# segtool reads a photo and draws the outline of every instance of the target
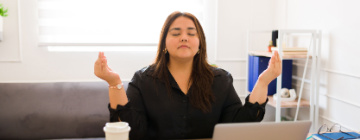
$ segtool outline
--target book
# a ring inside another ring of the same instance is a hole
[[[308,52],[303,52],[297,51],[299,52],[283,52],[283,55],[307,55]]]
[[[307,52],[307,48],[301,47],[283,47],[282,50],[284,52]],[[278,47],[271,47],[271,51],[278,50]]]
[[[360,134],[355,132],[334,132],[330,133],[314,134],[312,135],[313,139],[318,140],[330,140],[334,139],[349,140],[355,140],[360,139]]]

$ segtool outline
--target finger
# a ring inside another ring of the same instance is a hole
[[[108,65],[107,68],[109,71],[113,72],[113,71]]]
[[[103,61],[104,59],[107,60],[107,58],[104,54],[104,52],[101,52],[101,57]],[[107,63],[107,62],[106,61],[106,63]]]
[[[100,66],[98,65],[101,64],[97,61],[96,63],[95,61],[94,68],[94,74],[97,75],[97,74],[100,70]]]
[[[105,52],[101,52],[102,56],[102,58],[106,58],[105,54],[103,53]]]
[[[107,73],[108,72],[108,68],[106,67],[108,67],[107,63],[107,59],[105,58],[103,58],[102,61],[102,65],[101,70],[103,73]]]
[[[101,69],[103,73],[107,73],[111,71],[112,71],[109,67],[108,65],[106,55],[105,57],[104,52],[102,52],[102,60],[101,58],[102,62],[102,69]]]
[[[280,55],[277,51],[277,59],[281,64],[282,59],[281,61]]]
[[[276,58],[277,56],[277,60],[276,64],[277,62],[277,67],[276,65],[277,69],[279,75],[282,71],[282,61],[278,52],[277,53]]]
[[[98,58],[95,62],[95,66],[100,64],[101,63],[101,59]]]
[[[275,59],[274,61],[275,57],[275,53],[273,54],[272,55],[269,61],[269,66],[270,66],[274,65]]]
[[[96,61],[95,60],[95,64],[100,65],[101,65],[102,61],[101,51],[100,53],[99,51],[98,56],[98,57]]]
[[[272,60],[276,60],[277,56],[276,58],[277,51],[274,51],[274,52],[271,57],[272,58],[274,59]]]
[[[100,55],[101,55],[99,51],[99,55],[98,58],[95,63],[94,66],[94,74],[98,76],[99,72],[101,72],[101,62]]]
[[[272,56],[275,64],[278,65],[279,63],[280,61],[281,63],[278,51],[274,51],[274,52],[273,56]]]
[[[105,60],[104,64],[105,62],[105,66],[104,69],[105,69],[109,72],[113,70],[108,66],[107,59],[105,57],[104,61]]]
[[[101,62],[102,64],[103,62],[104,57],[106,60],[106,57],[104,56],[104,52],[99,52],[99,58]]]
[[[279,54],[277,56],[278,62],[277,62],[280,68],[281,68],[282,64],[282,61]]]

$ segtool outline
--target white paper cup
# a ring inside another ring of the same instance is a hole
[[[105,136],[106,140],[128,140],[129,138],[129,132],[131,128],[129,126],[127,122],[108,122],[103,129],[105,133]]]

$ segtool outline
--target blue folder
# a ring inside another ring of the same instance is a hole
[[[258,79],[258,76],[268,67],[268,63],[270,59],[270,57],[257,56],[249,55],[248,64],[249,62],[248,83],[248,91],[251,93],[255,84]],[[293,60],[283,60],[282,63],[283,63],[282,72],[282,88],[286,88],[291,89],[292,85],[292,64]],[[277,80],[275,79],[269,84],[268,89],[268,95],[272,95],[276,93],[276,84]]]
[[[347,133],[339,132],[333,132],[331,133],[326,133],[318,134],[314,134],[312,135],[313,139],[318,140],[330,140],[335,139],[335,140],[339,139],[344,140],[351,140],[360,139],[360,134],[355,132],[345,132]]]

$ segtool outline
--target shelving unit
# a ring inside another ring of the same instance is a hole
[[[277,97],[269,96],[269,105],[276,108],[276,112],[275,121],[280,123],[281,119],[281,108],[297,108],[295,116],[295,122],[297,118],[299,107],[310,107],[310,119],[313,123],[310,131],[314,131],[314,128],[318,128],[318,118],[319,110],[318,106],[319,90],[318,86],[319,84],[320,62],[320,57],[321,35],[321,31],[315,30],[278,30],[278,35],[277,46],[280,57],[281,60],[286,59],[306,59],[304,71],[302,78],[301,86],[300,91],[297,95],[298,99],[293,102],[281,102],[280,94],[277,94]],[[308,51],[307,55],[283,55],[282,49],[285,36],[290,36],[295,34],[306,34],[311,35],[310,41],[310,45],[308,47]],[[309,102],[301,99],[302,95],[304,80],[306,74],[307,64],[310,58],[312,62],[311,71],[310,98]],[[261,51],[250,51],[251,46],[250,41],[251,40],[250,35],[252,33],[271,33],[271,31],[248,31],[247,38],[248,42],[247,43],[247,51],[249,55],[262,56],[269,57],[273,56],[271,52]],[[280,91],[282,86],[281,85],[282,73],[277,78],[277,82],[276,91]],[[277,98],[276,102],[273,98]]]
[[[249,51],[248,54],[251,55],[259,56],[270,57],[272,56],[272,53],[271,52],[263,51]],[[308,56],[304,55],[283,55],[283,59],[292,59],[305,58]],[[309,58],[313,57],[311,55],[310,54]]]
[[[297,100],[295,101],[286,101],[281,103],[281,108],[293,108],[297,107]],[[268,105],[273,106],[271,107],[276,107],[276,99],[275,101],[273,96],[268,96],[269,102],[268,100]],[[310,107],[310,102],[306,100],[302,99],[301,99],[300,103],[300,107],[306,107],[306,108]]]

